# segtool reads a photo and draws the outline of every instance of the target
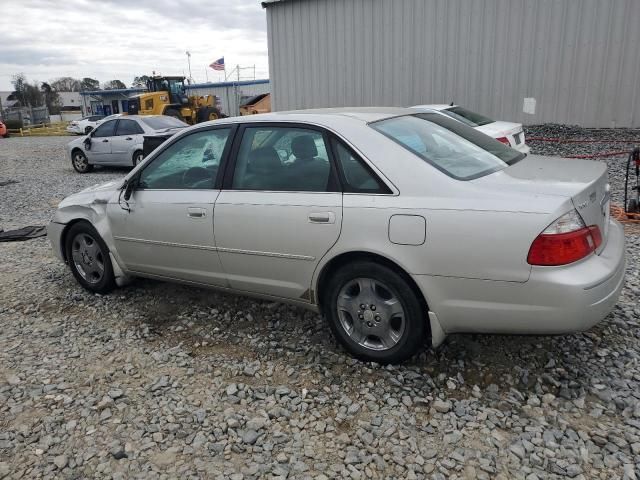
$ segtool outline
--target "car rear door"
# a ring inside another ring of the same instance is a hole
[[[321,130],[302,124],[278,124],[260,123],[244,125],[238,132],[224,180],[224,187],[216,201],[214,219],[216,246],[230,285],[234,289],[305,301],[311,300],[309,289],[314,270],[321,259],[337,240],[341,231],[342,213],[342,194],[339,190],[334,164],[330,156],[326,134]]]
[[[142,148],[144,131],[136,120],[120,118],[117,123],[115,135],[112,140],[112,160],[123,165],[133,165],[133,155],[137,145]]]
[[[91,133],[90,137],[91,141],[90,148],[86,150],[86,154],[90,162],[99,164],[112,162],[112,143],[115,133],[117,120],[111,120],[100,125]]]
[[[219,168],[228,152],[235,127],[227,125],[211,128],[199,129],[174,141],[148,163],[135,178],[136,186],[129,201],[109,204],[109,218],[118,256],[129,271],[140,274],[220,286],[226,286],[226,281],[214,243],[213,228],[213,210],[215,201],[219,193]]]

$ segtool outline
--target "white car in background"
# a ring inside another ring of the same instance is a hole
[[[93,115],[84,117],[79,120],[71,121],[66,129],[68,132],[80,135],[85,135],[91,132],[96,126],[99,121],[105,118],[103,115]]]
[[[469,110],[457,105],[432,104],[430,105],[417,105],[410,108],[416,109],[438,111],[492,137],[504,144],[526,154],[530,153],[530,147],[525,144],[525,136],[522,124],[503,121],[497,121],[485,116]]]
[[[118,118],[124,115],[123,113],[115,113],[117,114],[113,114],[106,117],[104,117],[97,121],[96,126],[96,127],[107,121]]]

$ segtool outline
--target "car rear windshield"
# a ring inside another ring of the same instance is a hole
[[[446,174],[459,180],[469,180],[487,175],[505,168],[522,159],[525,155],[470,127],[437,113],[422,113],[387,119],[371,123],[370,126]]]
[[[146,117],[140,118],[146,125],[155,130],[160,130],[172,128],[182,128],[188,126],[187,124],[180,120],[174,117],[168,116],[159,116],[155,117]]]
[[[440,111],[441,112],[472,127],[482,126],[494,122],[494,120],[490,118],[477,113],[471,111],[459,106],[454,106]]]

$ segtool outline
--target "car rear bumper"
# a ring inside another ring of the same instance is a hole
[[[564,267],[533,267],[528,281],[524,283],[418,275],[413,276],[426,297],[430,310],[436,314],[444,333],[468,332],[522,334],[555,334],[582,331],[590,328],[608,315],[616,303],[623,286],[626,263],[624,230],[620,224],[612,220],[605,249],[598,255],[593,255],[582,261]]]

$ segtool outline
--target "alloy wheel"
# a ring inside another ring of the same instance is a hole
[[[342,327],[352,340],[362,347],[373,350],[387,350],[393,348],[403,336],[406,326],[405,312],[401,302],[392,289],[383,282],[369,278],[356,278],[346,283],[339,292],[337,303],[338,316]]]
[[[104,255],[98,243],[95,238],[89,234],[83,232],[76,235],[73,239],[71,249],[73,262],[76,270],[83,279],[92,284],[97,284],[102,280],[105,270],[105,262]]]

